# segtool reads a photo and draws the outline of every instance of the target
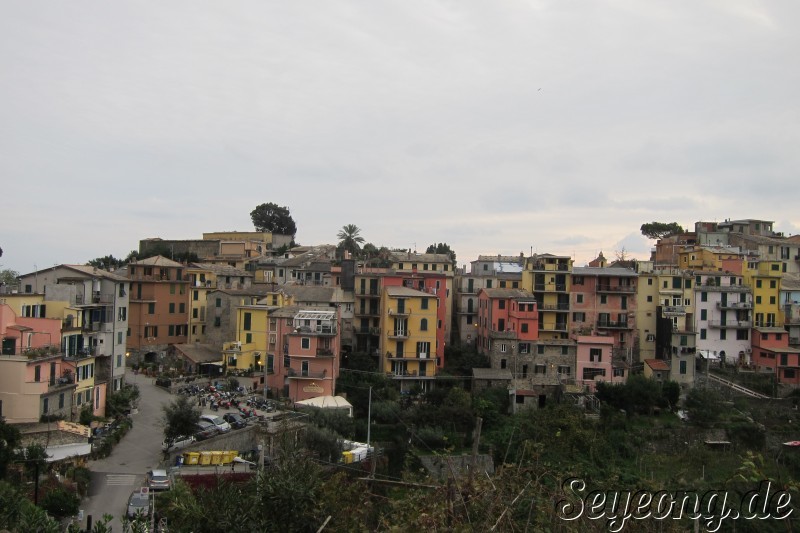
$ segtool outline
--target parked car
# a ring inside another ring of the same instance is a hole
[[[127,513],[127,517],[131,519],[139,517],[148,517],[150,510],[150,498],[148,493],[142,493],[138,490],[131,493],[128,502]]]
[[[178,436],[171,440],[164,440],[162,443],[162,450],[166,451],[173,449],[178,449],[182,448],[191,444],[196,440],[194,436]]]
[[[227,422],[221,417],[216,415],[200,415],[200,421],[206,421],[211,423],[215,425],[220,433],[228,433],[231,429],[231,425]]]
[[[243,428],[247,426],[247,422],[240,414],[236,413],[226,413],[222,418],[234,429],[239,429]]]
[[[198,430],[193,436],[198,440],[204,440],[215,436],[220,433],[216,425],[208,421],[200,420],[197,425]]]
[[[166,470],[162,469],[155,469],[148,472],[146,476],[146,486],[151,490],[169,490],[171,487],[171,481]]]

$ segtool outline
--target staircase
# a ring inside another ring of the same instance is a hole
[[[750,397],[761,399],[769,399],[770,397],[746,388],[731,381],[717,376],[713,374],[709,374],[705,377],[710,381],[729,387],[735,391]]]

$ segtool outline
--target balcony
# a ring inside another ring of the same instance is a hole
[[[389,372],[386,374],[388,378],[395,379],[410,379],[427,378],[431,378],[435,377],[435,369],[428,369],[424,372],[412,371],[403,371]]]
[[[538,283],[534,285],[534,292],[566,292],[566,283]]]
[[[411,314],[411,310],[409,309],[404,308],[400,309],[389,308],[387,313],[391,316],[408,316]]]
[[[662,309],[662,315],[666,317],[685,316],[686,312],[686,306],[663,306]]]
[[[713,321],[709,320],[708,323],[709,327],[714,328],[752,328],[752,321],[747,320]]]
[[[613,293],[632,294],[636,292],[635,286],[625,285],[606,285],[602,284],[597,286],[596,292],[603,293]]]
[[[357,288],[354,294],[359,297],[370,298],[380,298],[381,294],[377,289],[363,289]]]
[[[364,308],[365,309],[360,309],[354,314],[357,316],[376,317],[380,316],[380,309],[376,308],[372,308],[368,309]]]
[[[48,393],[59,389],[66,388],[76,385],[75,384],[74,374],[67,374],[57,379],[51,379],[48,383]]]
[[[633,329],[633,324],[626,321],[609,321],[599,320],[597,323],[597,328],[602,329]]]
[[[359,328],[354,332],[358,335],[371,335],[376,336],[380,335],[380,328],[375,327],[371,327],[369,328]]]
[[[753,308],[752,302],[717,302],[716,305],[717,309],[732,309],[736,310],[737,309],[748,310]]]
[[[489,337],[497,339],[517,339],[517,332],[510,330],[501,331],[493,329],[489,331]]]
[[[304,371],[299,371],[289,367],[288,372],[288,377],[291,379],[325,379],[327,371],[325,370],[321,371],[312,371],[308,370]]]
[[[337,329],[335,325],[317,325],[316,327],[304,326],[297,327],[290,335],[310,335],[331,336],[335,336],[337,333]]]
[[[568,331],[567,324],[565,323],[556,323],[555,325],[547,324],[540,323],[539,331],[566,332]]]
[[[334,353],[332,349],[328,348],[317,348],[316,351],[316,356],[319,357],[333,357]]]
[[[556,304],[542,304],[537,307],[541,311],[556,311],[569,312],[570,308],[570,303],[560,303]]]
[[[388,338],[393,339],[405,339],[409,337],[411,333],[407,330],[393,330],[388,332]]]

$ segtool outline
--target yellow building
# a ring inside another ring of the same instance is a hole
[[[96,374],[97,368],[95,355],[79,356],[64,357],[63,361],[64,367],[71,370],[75,381],[76,386],[73,395],[73,414],[77,417],[81,410],[87,405],[91,406],[92,412],[95,415],[102,416],[105,405],[105,391],[101,391],[99,387],[96,387]]]
[[[753,295],[753,314],[755,327],[783,327],[782,316],[779,301],[782,273],[782,262],[777,260],[769,261],[760,261],[754,258],[748,258],[744,265],[743,271],[744,283],[751,288]]]
[[[189,323],[187,344],[207,342],[206,333],[207,295],[209,291],[220,289],[248,289],[252,284],[253,277],[252,273],[226,265],[203,263],[190,263],[186,269],[186,275],[190,283],[189,296]]]
[[[658,274],[649,271],[639,273],[637,288],[636,323],[638,329],[639,347],[639,361],[656,358],[656,345],[655,341],[657,328],[657,306],[659,305]]]
[[[264,305],[263,300],[257,304],[237,307],[237,341],[223,344],[223,352],[228,370],[245,370],[262,371],[266,360],[265,355],[268,349],[268,342],[269,312],[277,308]]]
[[[693,246],[682,249],[678,254],[679,258],[679,267],[684,270],[707,271],[705,272],[729,270],[738,272],[738,268],[730,268],[734,265],[740,265],[744,256],[737,247],[717,246]]]
[[[401,390],[409,390],[416,385],[423,390],[428,390],[432,381],[436,375],[437,363],[436,359],[437,313],[436,299],[431,297],[429,293],[402,286],[383,287],[383,297],[381,301],[381,321],[383,325],[380,332],[381,360],[384,371],[393,378],[401,381]]]
[[[570,321],[570,282],[572,267],[572,259],[568,256],[557,256],[549,254],[537,254],[526,259],[524,269],[522,273],[522,288],[534,294],[539,307],[539,339],[543,340],[562,339],[569,339]]]

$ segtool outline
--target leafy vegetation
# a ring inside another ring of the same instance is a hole
[[[165,440],[173,440],[179,436],[193,435],[197,430],[197,426],[201,413],[199,409],[195,406],[195,402],[189,396],[179,395],[173,402],[167,405],[163,406],[164,416],[164,434]]]
[[[445,243],[439,243],[435,244],[431,244],[426,250],[426,253],[433,254],[447,254],[452,262],[455,263],[456,261],[456,256],[455,252],[451,249],[449,245]]]
[[[680,225],[675,222],[666,223],[653,221],[655,222],[645,223],[641,225],[640,230],[643,236],[656,240],[675,234],[681,233],[685,230]]]
[[[297,231],[296,224],[290,213],[289,207],[283,206],[279,206],[274,203],[264,203],[257,206],[251,211],[250,215],[256,231],[265,232],[270,232],[283,235],[289,235],[294,236]]]

